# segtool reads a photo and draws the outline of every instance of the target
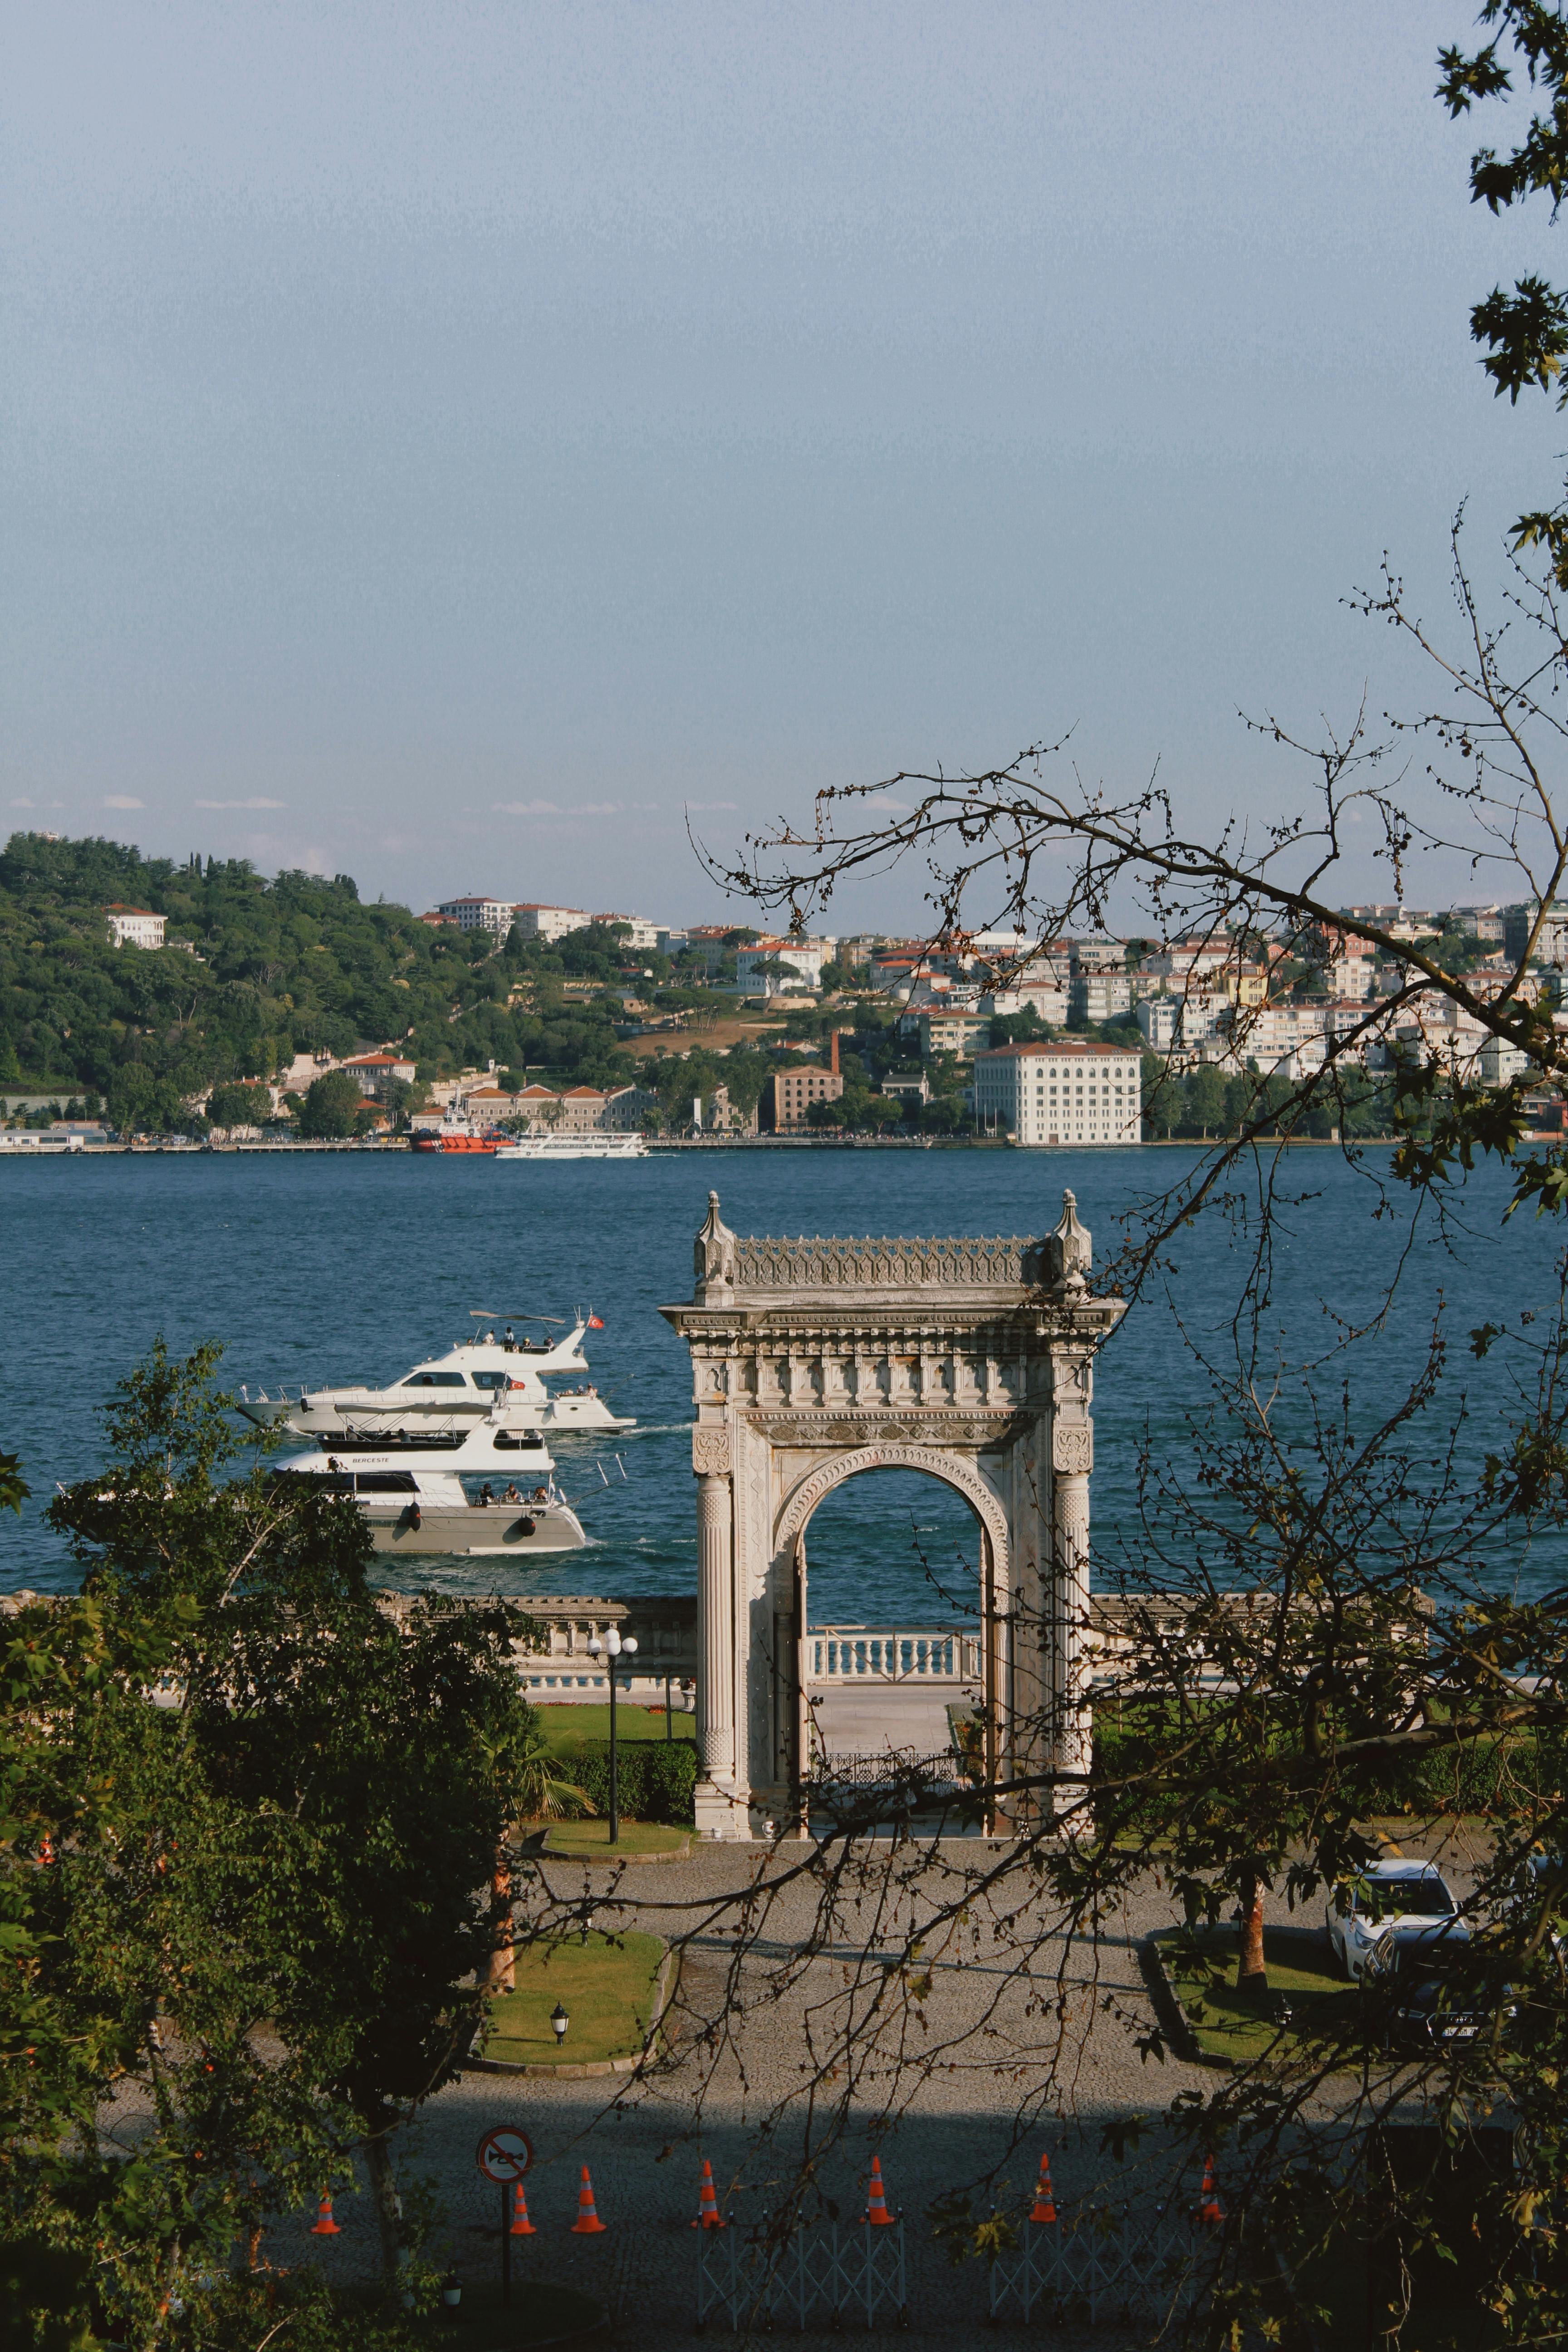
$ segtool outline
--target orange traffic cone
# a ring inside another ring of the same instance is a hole
[[[704,2158],[700,2190],[700,2213],[689,2226],[694,2229],[721,2229],[728,2225],[719,2210],[710,2162]]]
[[[1043,2152],[1035,2203],[1030,2217],[1032,2222],[1055,2224],[1058,2221],[1058,2213],[1054,2201],[1047,2153]]]
[[[509,2232],[512,2236],[524,2236],[537,2233],[529,2217],[522,2184],[521,2179],[514,2182],[513,2210]]]
[[[342,2233],[333,2218],[331,2196],[324,2189],[321,2196],[317,2221],[312,2226],[310,2234],[329,2235]]]
[[[605,2226],[597,2217],[588,2165],[582,2166],[579,2197],[578,2218],[573,2225],[571,2234],[593,2234],[605,2232]]]
[[[879,2167],[879,2159],[874,2155],[868,2193],[868,2210],[863,2218],[866,2222],[874,2226],[892,2226],[894,2218],[888,2210]]]
[[[1204,2226],[1214,2227],[1221,2225],[1225,2218],[1215,2179],[1214,2158],[1212,2153],[1205,2155],[1200,2197],[1199,2218]]]

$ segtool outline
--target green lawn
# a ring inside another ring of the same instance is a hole
[[[683,1852],[690,1843],[692,1833],[689,1830],[622,1819],[618,1845],[610,1846],[608,1820],[596,1818],[551,1822],[546,1854],[574,1858],[612,1859],[617,1854],[631,1856]],[[544,1825],[539,1822],[530,1822],[530,1830]]]
[[[1199,1939],[1205,1955],[1224,1965],[1217,1985],[1206,1976],[1198,1958],[1188,1957],[1181,1931],[1171,1929],[1156,1937],[1174,1988],[1193,2024],[1198,2046],[1205,2053],[1245,2062],[1256,2058],[1277,2042],[1278,2028],[1240,1999],[1235,1989],[1238,1930],[1234,1926],[1212,1929]],[[1302,1927],[1267,1927],[1265,1951],[1270,1995],[1290,2003],[1293,2029],[1287,2041],[1325,2031],[1343,2032],[1355,2015],[1361,1996],[1337,1971],[1325,1937],[1318,1930]]]
[[[552,1755],[566,1757],[581,1752],[584,1741],[605,1741],[609,1736],[609,1706],[605,1705],[549,1705],[536,1707]],[[617,1738],[622,1741],[664,1740],[667,1731],[667,1717],[661,1713],[617,1701]],[[695,1717],[677,1710],[669,1721],[675,1741],[695,1739]]]
[[[491,2028],[479,2054],[508,2063],[591,2063],[635,2053],[642,2048],[650,2021],[658,1979],[666,1948],[658,1937],[635,1932],[613,1938],[598,1933],[520,1948],[516,1961],[514,1991],[491,2001]],[[559,2047],[549,2020],[558,2000],[568,2011],[571,2022],[564,2041]]]

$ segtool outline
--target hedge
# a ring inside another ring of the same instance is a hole
[[[694,1821],[693,1791],[698,1771],[695,1744],[689,1741],[627,1741],[619,1745],[617,1774],[620,1813],[627,1819],[684,1824]],[[557,1761],[559,1774],[583,1790],[600,1814],[607,1812],[609,1802],[609,1749],[607,1740],[584,1740],[580,1750]]]

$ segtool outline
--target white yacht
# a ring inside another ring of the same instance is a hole
[[[488,1414],[499,1400],[505,1400],[510,1424],[555,1434],[616,1432],[636,1425],[632,1420],[616,1415],[587,1377],[589,1368],[581,1349],[584,1332],[596,1318],[579,1316],[563,1339],[542,1342],[515,1339],[512,1325],[482,1310],[471,1310],[471,1319],[488,1328],[416,1366],[400,1381],[385,1388],[357,1386],[275,1393],[241,1388],[237,1407],[246,1417],[261,1426],[281,1425],[302,1434],[374,1431],[416,1426],[458,1432]],[[564,1381],[580,1374],[572,1385],[551,1389],[546,1380]],[[499,1340],[494,1326],[504,1324]]]
[[[308,1479],[332,1493],[355,1497],[378,1552],[478,1558],[552,1553],[582,1548],[587,1541],[582,1524],[555,1485],[552,1457],[538,1432],[516,1425],[499,1401],[487,1419],[450,1432],[427,1429],[322,1433],[308,1449],[279,1460],[269,1474],[285,1491],[289,1482]]]
[[[543,1133],[499,1146],[493,1156],[499,1160],[634,1160],[649,1156],[647,1139],[641,1133],[626,1132],[587,1131],[570,1134]]]

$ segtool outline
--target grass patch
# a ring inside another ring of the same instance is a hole
[[[502,2309],[499,2246],[492,2246],[485,2256],[468,2257],[458,2267],[463,2297],[456,2315],[440,2313],[420,2323],[419,2333],[426,2341],[460,2344],[466,2352],[506,2352],[583,2333],[602,2324],[605,2315],[600,2303],[573,2288],[534,2279],[529,2273],[529,2258],[535,2241],[514,2241],[510,2308]]]
[[[563,1759],[583,1754],[588,1744],[608,1741],[610,1706],[604,1705],[574,1705],[537,1706],[536,1709],[550,1753]],[[666,1740],[667,1717],[661,1712],[616,1701],[617,1739],[624,1743]],[[695,1718],[678,1711],[668,1720],[675,1742],[695,1743]]]
[[[1271,2000],[1290,2004],[1292,2025],[1280,2042],[1279,2028],[1268,2015],[1262,2016],[1235,1990],[1239,1930],[1226,1926],[1200,1933],[1194,1939],[1177,1928],[1164,1931],[1155,1938],[1173,1984],[1193,2026],[1197,2046],[1204,2054],[1248,2063],[1277,2044],[1288,2055],[1291,2046],[1323,2035],[1352,2038],[1363,1996],[1338,1973],[1325,1936],[1306,1927],[1271,1927],[1265,1929],[1265,1953]],[[1216,1982],[1205,1962],[1216,1964],[1223,1972]]]
[[[636,1932],[614,1938],[598,1933],[518,1948],[513,1991],[491,2000],[490,2029],[479,2054],[506,2063],[593,2063],[635,2054],[644,2046],[666,1947],[660,1937]],[[569,2013],[570,2024],[564,2042],[559,2046],[549,2020],[558,2000]]]
[[[610,1846],[608,1819],[599,1818],[551,1822],[545,1852],[548,1855],[610,1860],[616,1856],[684,1852],[690,1841],[691,1832],[686,1829],[657,1823],[621,1820],[619,1844]],[[533,1822],[527,1825],[533,1830],[545,1824]]]

